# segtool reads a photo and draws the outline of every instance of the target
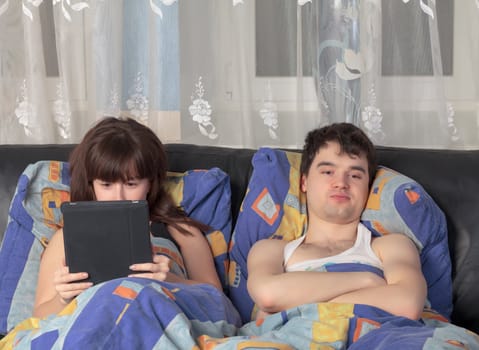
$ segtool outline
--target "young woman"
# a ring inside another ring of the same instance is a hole
[[[99,122],[87,132],[80,144],[74,149],[70,157],[71,193],[71,201],[102,200],[148,200],[151,222],[179,247],[186,268],[188,280],[169,271],[169,260],[166,256],[154,255],[152,263],[133,264],[131,276],[155,279],[161,281],[189,283],[208,283],[222,291],[221,283],[215,269],[213,257],[207,241],[201,231],[207,230],[206,226],[187,217],[183,211],[175,205],[163,185],[167,175],[167,157],[162,143],[152,130],[132,119],[120,119],[108,117]],[[70,273],[65,261],[62,230],[60,229],[53,236],[43,254],[40,266],[33,316],[40,317],[61,311],[64,306],[86,289],[93,285],[89,282],[79,282],[88,276],[87,272]]]

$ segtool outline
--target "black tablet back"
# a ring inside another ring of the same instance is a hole
[[[125,277],[133,272],[129,269],[130,264],[152,262],[152,252],[149,229],[149,213],[147,201],[86,201],[84,202],[64,202],[61,206],[64,223],[63,231],[66,263],[71,272],[87,272],[89,276],[88,281],[96,283],[120,277]]]

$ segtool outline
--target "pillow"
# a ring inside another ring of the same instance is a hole
[[[247,291],[246,282],[248,277],[246,260],[250,248],[259,239],[270,238],[291,240],[303,235],[306,227],[306,199],[299,186],[301,153],[267,148],[260,148],[253,157],[253,170],[232,237],[230,251],[229,289],[231,299],[239,311],[244,322],[250,321],[254,311],[254,304]],[[375,234],[380,235],[393,232],[406,234],[415,242],[421,253],[422,268],[428,284],[428,299],[435,310],[446,316],[450,315],[452,308],[452,297],[451,266],[447,238],[447,228],[444,214],[420,185],[413,180],[395,171],[385,168],[380,168],[373,184],[366,208],[360,220]]]
[[[16,190],[10,205],[6,229],[0,250],[0,313],[0,333],[5,334],[18,322],[31,315],[34,299],[40,258],[44,248],[51,236],[61,225],[60,203],[69,199],[69,179],[68,170],[64,163],[58,162],[42,162],[35,165],[29,165],[19,179]]]
[[[402,233],[410,237],[419,249],[422,268],[428,287],[428,300],[432,308],[449,319],[452,312],[452,291],[451,262],[448,244],[447,222],[444,214],[434,201],[421,185],[412,179],[393,170],[385,167],[379,167],[372,186],[365,209],[361,217],[362,223],[378,236],[391,233]]]
[[[306,225],[306,199],[299,186],[300,177],[299,170],[301,154],[265,148],[260,148],[254,155],[252,160],[253,170],[245,197],[242,204],[233,233],[230,248],[229,293],[232,301],[240,312],[243,322],[251,321],[254,304],[248,293],[246,285],[247,279],[247,258],[249,250],[256,241],[267,238],[271,238],[291,240],[301,236],[304,232]]]
[[[62,218],[60,208],[61,202],[69,200],[69,178],[68,163],[56,161],[40,161],[28,166],[20,177],[10,207],[7,226],[0,250],[0,319],[0,334],[5,334],[19,322],[31,316],[35,293],[39,265],[42,252],[54,232],[62,226]],[[189,216],[209,225],[212,229],[205,233],[214,256],[216,268],[225,289],[227,288],[228,251],[227,247],[231,236],[231,215],[230,204],[231,192],[228,175],[216,167],[209,170],[191,170],[184,173],[168,173],[167,189],[172,195],[176,203],[181,206]],[[168,254],[174,263],[180,264],[181,260],[172,248],[161,244],[161,239],[153,238],[153,251]]]
[[[168,172],[168,180],[166,184],[168,190],[177,204],[183,208],[188,216],[210,226],[211,230],[205,233],[205,235],[210,246],[215,262],[215,266],[224,290],[227,291],[229,261],[228,248],[231,236],[232,225],[231,206],[231,189],[229,176],[221,169],[215,167],[208,170],[190,170],[183,173]]]

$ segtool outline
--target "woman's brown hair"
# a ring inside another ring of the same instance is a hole
[[[98,179],[110,182],[121,181],[125,182],[132,179],[148,179],[150,183],[150,189],[147,197],[150,213],[150,219],[155,222],[162,222],[173,226],[183,233],[189,234],[179,223],[185,223],[194,226],[203,231],[207,231],[209,227],[186,216],[186,214],[180,207],[176,206],[171,196],[166,190],[164,185],[167,177],[167,156],[163,144],[154,132],[149,128],[131,118],[123,118],[107,117],[101,120],[86,133],[81,143],[76,146],[72,152],[69,160],[71,181],[70,188],[72,201],[87,201],[96,199],[93,189],[93,180]]]

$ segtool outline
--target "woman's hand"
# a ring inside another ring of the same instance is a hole
[[[263,318],[269,317],[267,316],[274,314],[272,313],[271,313],[264,311],[260,309],[259,309],[256,314],[254,318],[256,320],[265,319]]]
[[[55,289],[59,296],[61,303],[66,305],[74,298],[82,292],[94,284],[91,282],[76,282],[84,279],[88,277],[88,275],[86,272],[72,273],[69,272],[69,269],[66,265],[54,272],[54,282]]]
[[[134,264],[129,267],[133,271],[140,271],[137,273],[129,275],[129,277],[138,277],[154,279],[160,281],[165,281],[168,273],[170,269],[169,268],[170,259],[166,256],[162,255],[153,255],[153,262],[151,263]]]

